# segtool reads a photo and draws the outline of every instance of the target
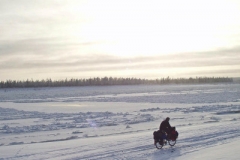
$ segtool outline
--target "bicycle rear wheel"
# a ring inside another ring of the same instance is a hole
[[[163,143],[162,146],[159,141],[158,141],[155,146],[156,146],[157,149],[161,149],[163,147]]]

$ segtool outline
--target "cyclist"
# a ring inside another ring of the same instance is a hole
[[[161,122],[160,127],[159,126],[160,133],[165,134],[167,133],[169,135],[172,129],[171,125],[169,123],[170,118],[168,116],[166,119]],[[161,137],[160,142],[161,146],[163,144],[163,140]]]

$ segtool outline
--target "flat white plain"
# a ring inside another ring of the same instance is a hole
[[[177,85],[155,86],[124,86],[80,87],[42,88],[14,89],[0,89],[0,160],[10,159],[12,160],[23,159],[71,159],[75,160],[82,159],[147,159],[151,160],[166,159],[235,159],[239,159],[240,139],[240,84],[219,84],[215,85]],[[157,130],[160,123],[166,117],[171,117],[170,124],[176,127],[179,133],[179,137],[175,146],[171,148],[168,144],[160,150],[156,149],[153,143],[153,131]]]

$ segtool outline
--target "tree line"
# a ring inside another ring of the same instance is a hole
[[[105,77],[101,78],[97,77],[95,78],[81,79],[77,79],[71,78],[73,79],[57,80],[46,79],[40,80],[32,80],[34,79],[28,80],[28,79],[23,81],[19,80],[18,81],[14,80],[10,80],[2,81],[0,83],[0,88],[19,88],[38,87],[53,87],[74,86],[99,86],[120,85],[153,85],[174,84],[195,84],[216,83],[229,83],[233,82],[233,78],[223,77],[211,77],[181,78],[170,78],[170,77],[152,80],[152,79],[129,78]]]

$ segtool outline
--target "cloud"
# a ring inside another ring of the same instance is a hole
[[[62,55],[54,54],[54,56],[50,55],[48,56],[49,52],[44,53],[41,55],[35,54],[37,55],[15,55],[5,61],[1,60],[0,67],[3,69],[23,69],[34,68],[38,69],[51,68],[61,68],[61,69],[73,72],[80,71],[88,72],[89,71],[105,71],[123,70],[127,68],[131,70],[146,70],[168,68],[180,68],[203,67],[232,66],[239,66],[240,56],[239,54],[240,48],[236,47],[231,49],[226,49],[214,51],[194,53],[190,53],[174,54],[155,56],[127,57],[123,57],[108,55],[100,54],[102,55],[96,54],[89,55],[81,54],[70,54]],[[31,45],[31,47],[26,49],[25,46],[25,53],[27,49],[28,50],[34,53],[34,45]],[[81,44],[84,45],[94,45],[94,43]],[[39,51],[38,49],[37,53],[45,51]],[[20,49],[21,47],[17,48]]]
[[[0,56],[9,57],[9,56],[24,55],[30,55],[28,54],[35,55],[47,55],[51,57],[51,56],[55,54],[59,54],[65,52],[70,51],[75,48],[80,49],[85,46],[95,45],[103,42],[79,42],[69,39],[49,38],[32,38],[30,39],[26,39],[13,41],[0,41]]]

